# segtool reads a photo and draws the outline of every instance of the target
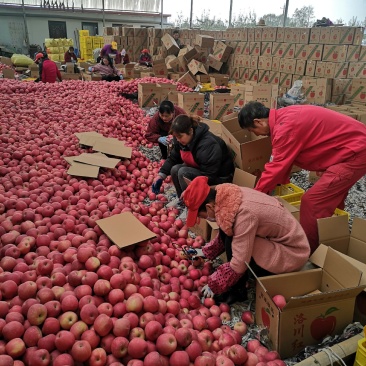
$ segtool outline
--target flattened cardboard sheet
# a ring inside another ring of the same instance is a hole
[[[115,168],[115,167],[120,161],[120,159],[109,158],[103,154],[92,154],[84,153],[74,158],[73,160],[79,162],[86,164],[93,165],[101,167],[110,168]]]
[[[73,161],[71,166],[70,167],[67,172],[70,175],[84,177],[88,177],[95,178],[98,176],[99,172],[99,168],[100,167],[91,165],[80,163]]]
[[[101,152],[106,154],[123,158],[130,158],[132,154],[132,148],[128,147],[126,147],[122,141],[109,139],[110,138],[98,138],[92,146],[93,150]]]
[[[101,138],[104,136],[94,131],[89,131],[87,132],[75,133],[75,134],[79,140],[79,144],[82,145],[88,146],[92,146],[95,141],[96,138],[101,137]]]
[[[114,215],[104,219],[98,220],[96,222],[106,235],[120,248],[121,248],[151,239],[157,236],[142,224],[133,214],[129,212],[125,212],[117,215]]]

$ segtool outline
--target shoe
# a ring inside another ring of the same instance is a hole
[[[175,208],[179,207],[182,203],[182,201],[178,198],[176,198],[170,202],[166,205],[166,208]]]

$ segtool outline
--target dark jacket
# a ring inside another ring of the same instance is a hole
[[[60,72],[57,67],[56,63],[48,59],[47,59],[43,61],[42,66],[42,82],[47,83],[45,82],[51,83],[55,83],[57,78],[61,81],[62,79]]]
[[[172,122],[176,116],[184,114],[188,114],[181,108],[176,106],[174,106],[174,115],[171,122],[170,123],[166,123],[162,121],[159,115],[159,112],[156,112],[150,120],[145,136],[145,138],[149,141],[154,143],[158,142],[158,138],[162,136],[167,136],[171,127]]]
[[[204,124],[199,124],[199,126],[195,129],[193,138],[190,144],[186,146],[181,145],[174,137],[174,146],[169,156],[159,171],[167,176],[170,175],[171,168],[175,165],[183,163],[180,153],[181,150],[185,151],[190,150],[195,162],[203,175],[209,177],[209,184],[214,184],[217,177],[227,177],[233,174],[235,169],[231,155],[225,142],[220,137],[216,136],[210,132],[208,126]]]

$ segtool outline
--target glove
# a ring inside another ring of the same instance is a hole
[[[147,61],[146,63],[147,67],[149,64]]]
[[[90,67],[89,66],[88,71],[92,72],[94,70],[92,69],[94,68]]]
[[[201,292],[203,296],[207,298],[208,297],[213,298],[214,294],[207,284],[202,288]]]
[[[163,181],[164,180],[160,178],[158,179],[157,179],[155,183],[153,183],[151,187],[152,187],[152,192],[156,194],[160,193],[160,189],[162,185]]]
[[[159,142],[164,145],[167,146],[168,146],[167,136],[166,138],[166,136],[162,136],[158,138],[158,142]]]
[[[187,253],[191,255],[193,257],[203,257],[204,259],[205,255],[203,253],[202,249],[198,249],[190,248],[188,250],[187,248]]]
[[[122,74],[119,76],[120,80],[123,80],[123,75]]]

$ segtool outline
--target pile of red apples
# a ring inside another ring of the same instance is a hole
[[[68,81],[52,84],[13,81],[2,79],[0,83],[1,108],[0,115],[0,366],[7,366],[219,366],[284,366],[276,352],[270,352],[257,341],[250,341],[245,349],[241,344],[248,327],[244,322],[237,322],[233,328],[224,324],[231,320],[230,309],[226,304],[217,305],[213,299],[201,300],[201,290],[213,268],[209,262],[194,265],[188,262],[180,248],[188,245],[198,248],[204,244],[202,237],[190,238],[183,221],[178,219],[179,210],[165,208],[165,194],[153,194],[150,187],[160,165],[149,161],[138,149],[145,144],[144,133],[148,120],[136,104],[118,96],[119,83]],[[63,158],[83,153],[74,132],[94,131],[122,140],[133,149],[131,159],[122,159],[114,169],[101,169],[97,179],[74,177],[67,174],[68,164]],[[121,249],[111,242],[96,223],[99,219],[130,211],[157,236],[153,240]]]

